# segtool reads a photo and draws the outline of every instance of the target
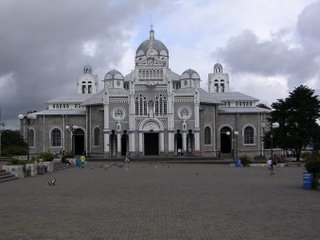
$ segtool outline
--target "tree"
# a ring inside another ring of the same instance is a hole
[[[314,91],[306,86],[302,85],[293,90],[286,99],[280,99],[271,105],[274,110],[271,114],[271,122],[277,122],[281,125],[279,128],[273,130],[276,137],[275,144],[285,149],[295,149],[297,161],[300,161],[301,151],[302,148],[314,142],[319,142],[319,134],[320,128],[316,121],[320,116],[320,102],[317,95],[314,95]]]
[[[27,154],[28,150],[28,148],[27,144],[24,140],[22,136],[19,131],[8,130],[4,130],[3,132],[2,130],[1,143],[2,155],[8,156],[15,155],[22,155]]]

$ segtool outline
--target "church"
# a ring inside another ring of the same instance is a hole
[[[92,67],[88,65],[83,68],[82,74],[78,79],[74,95],[57,97],[48,101],[45,110],[23,115],[19,115],[21,130],[29,146],[30,155],[38,154],[42,152],[84,154],[93,157],[106,158],[122,158],[128,154],[137,158],[146,156],[225,157],[237,157],[243,155],[256,156],[264,153],[263,144],[264,127],[271,110],[257,107],[258,99],[239,92],[229,92],[229,75],[224,72],[223,66],[219,63],[215,64],[208,76],[207,91],[200,87],[200,76],[194,69],[188,69],[180,74],[171,70],[169,66],[169,52],[167,47],[160,41],[155,38],[155,32],[151,26],[148,39],[142,42],[137,48],[132,72],[124,74],[116,70],[112,70],[106,73],[103,80],[103,90],[99,91],[99,78],[94,73]]]

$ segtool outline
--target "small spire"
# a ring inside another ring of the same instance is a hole
[[[149,33],[150,35],[150,39],[155,39],[153,27],[153,24],[151,24],[150,28],[151,28]]]

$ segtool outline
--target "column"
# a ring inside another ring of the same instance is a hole
[[[183,149],[184,156],[187,152],[187,143],[186,145],[187,139],[187,135],[185,129],[182,134]]]
[[[143,132],[139,132],[139,154],[143,155]]]
[[[118,132],[117,135],[117,148],[118,156],[121,156],[121,132]]]
[[[195,128],[194,132],[195,142],[195,154],[196,156],[200,154],[200,119],[200,96],[198,90],[196,90],[195,93],[196,93],[195,98],[194,110],[195,114]]]
[[[163,153],[164,153],[164,133],[162,130],[159,134],[160,140],[159,138],[160,142],[160,152]]]
[[[169,131],[168,132],[168,152],[170,153],[174,152],[174,133],[171,131],[173,130]]]
[[[200,135],[199,131],[196,131],[195,134],[195,154],[200,151]]]
[[[109,121],[109,106],[106,102],[104,105],[104,151],[105,153],[109,153],[110,151],[110,138]]]

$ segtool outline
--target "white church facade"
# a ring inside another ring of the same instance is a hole
[[[188,156],[217,157],[223,155],[230,156],[247,154],[253,156],[263,154],[263,134],[262,123],[266,122],[270,111],[256,106],[260,100],[242,93],[229,91],[229,77],[220,63],[214,65],[212,73],[208,73],[208,87],[206,92],[200,86],[200,76],[195,70],[189,69],[180,74],[173,72],[169,66],[169,51],[163,43],[155,38],[154,30],[150,29],[149,38],[140,44],[136,51],[134,70],[128,74],[124,75],[118,71],[112,70],[106,73],[103,80],[104,85],[102,91],[98,89],[99,77],[93,74],[91,65],[85,66],[82,73],[77,82],[77,94],[55,98],[48,101],[46,110],[20,116],[21,129],[28,142],[31,155],[47,151],[80,154],[85,153],[91,157],[114,158],[121,158],[127,154],[137,157],[152,156],[175,156],[179,155]]]

